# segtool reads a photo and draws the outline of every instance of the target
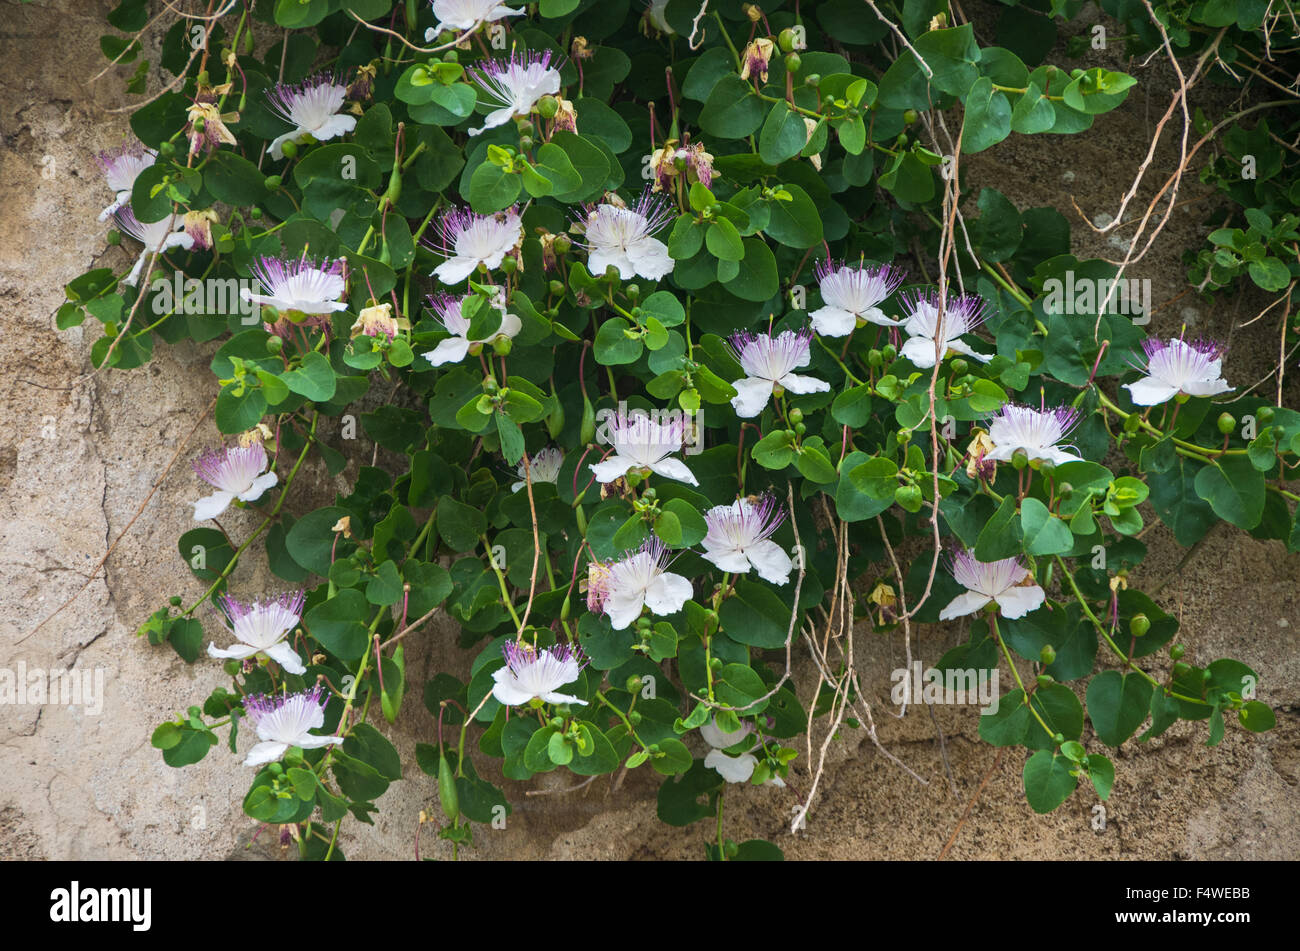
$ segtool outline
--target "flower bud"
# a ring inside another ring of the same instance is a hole
[[[1150,629],[1151,623],[1145,614],[1140,613],[1133,616],[1129,625],[1131,634],[1136,637],[1144,636]]]
[[[1236,420],[1231,414],[1224,412],[1217,418],[1216,423],[1218,430],[1221,434],[1226,436],[1231,434],[1236,429]]]
[[[1040,652],[1040,661],[1044,666],[1051,665],[1056,659],[1056,652],[1052,645],[1048,644],[1043,647]]]

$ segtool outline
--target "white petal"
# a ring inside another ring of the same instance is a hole
[[[297,739],[296,745],[303,749],[319,748],[329,745],[336,745],[344,742],[343,738],[332,736],[325,736],[303,735]]]
[[[637,275],[648,280],[659,280],[672,272],[675,263],[668,253],[666,245],[657,239],[647,237],[636,242],[628,248],[627,257],[634,267]]]
[[[998,595],[996,602],[1003,617],[1014,619],[1022,617],[1035,610],[1043,604],[1045,599],[1045,594],[1042,588],[1037,585],[1027,585],[1025,586],[1015,586]]]
[[[855,315],[846,310],[827,306],[823,306],[810,314],[811,324],[815,332],[822,336],[833,337],[844,337],[851,333],[856,325]]]
[[[774,584],[787,585],[793,565],[792,561],[781,546],[769,539],[765,539],[751,546],[747,551],[748,559],[761,578]]]
[[[615,630],[621,630],[630,626],[640,616],[645,600],[644,592],[612,591],[605,599],[603,607],[610,619],[611,627]]]
[[[463,337],[451,337],[440,342],[434,350],[425,354],[424,357],[435,367],[450,363],[459,362],[467,356],[469,349],[469,342]]]
[[[274,742],[267,741],[256,744],[249,752],[244,762],[244,766],[259,766],[279,759],[290,748],[288,743]]]
[[[279,664],[287,673],[299,675],[305,673],[306,669],[297,653],[286,640],[265,649],[264,653]]]
[[[478,129],[469,131],[469,136],[476,136],[490,129],[503,125],[511,119],[514,115],[514,107],[511,105],[490,112],[487,116],[484,125]]]
[[[588,265],[588,270],[594,277],[599,278],[604,275],[607,268],[612,264],[617,268],[620,278],[629,279],[636,276],[636,269],[629,257],[619,248],[593,248],[589,254]]]
[[[494,697],[505,706],[515,706],[524,704],[530,701],[533,695],[521,690],[512,682],[514,678],[508,667],[503,667],[492,673],[495,681],[492,692]]]
[[[1207,397],[1230,391],[1234,388],[1221,379],[1205,381],[1189,381],[1183,384],[1182,390],[1193,397]]]
[[[1166,402],[1178,392],[1179,388],[1149,376],[1132,383],[1123,386],[1129,390],[1131,399],[1134,404],[1144,406],[1151,406]]]
[[[283,153],[282,146],[286,141],[294,140],[301,135],[303,130],[299,129],[295,129],[290,132],[281,135],[272,140],[269,150],[272,160],[279,160],[283,158]]]
[[[787,390],[796,394],[806,394],[818,392],[826,392],[830,390],[829,383],[808,375],[788,373],[778,381]]]
[[[948,349],[986,363],[992,359],[992,355],[981,354],[973,349],[961,340],[953,340],[948,342]]]
[[[215,658],[228,658],[243,659],[251,656],[257,653],[258,649],[249,645],[241,644],[237,644],[228,649],[221,649],[216,647],[214,643],[209,643],[208,656]]]
[[[696,478],[684,462],[675,458],[665,458],[649,465],[651,471],[664,477],[687,483],[694,486],[699,484]]]
[[[730,401],[737,415],[742,418],[753,418],[762,413],[772,395],[773,389],[772,381],[749,377],[732,382],[733,388],[737,389],[737,395]]]
[[[935,361],[935,344],[933,340],[925,337],[914,336],[909,338],[903,345],[900,351],[901,355],[910,361],[917,367],[923,369],[933,368]]]
[[[546,702],[555,704],[564,703],[583,705],[587,705],[587,701],[582,700],[573,696],[554,692],[549,692],[542,695],[542,699]]]
[[[278,478],[276,472],[267,472],[255,478],[249,489],[237,497],[244,501],[254,501],[259,498],[270,488],[277,484]]]
[[[882,326],[897,326],[902,322],[889,317],[878,307],[872,307],[860,315],[862,319],[870,323]]]
[[[356,124],[356,117],[351,115],[335,114],[329,118],[316,129],[312,131],[312,135],[319,141],[323,141],[340,136],[352,131]]]
[[[616,454],[601,462],[589,464],[598,482],[605,483],[612,482],[625,474],[634,465],[633,461]]]
[[[681,610],[685,603],[693,594],[692,584],[686,577],[670,572],[664,572],[648,586],[645,596],[645,602],[652,612],[658,615],[669,615]]]
[[[204,521],[215,518],[226,510],[235,497],[232,492],[218,491],[211,495],[193,503],[195,510],[195,520]]]
[[[723,571],[737,574],[748,573],[752,566],[748,557],[737,548],[719,549],[704,552],[702,557],[715,565]]]
[[[432,273],[445,285],[457,285],[471,275],[477,267],[479,262],[474,258],[457,256],[450,258],[437,266]]]
[[[967,591],[952,600],[940,613],[940,620],[950,620],[975,613],[993,600],[986,595],[973,591]]]
[[[730,757],[718,750],[713,750],[705,758],[704,763],[706,767],[715,769],[729,783],[747,782],[751,777],[757,764],[756,758],[751,753],[745,753],[737,757]]]

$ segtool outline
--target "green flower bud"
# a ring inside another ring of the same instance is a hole
[[[624,292],[629,299],[634,301],[640,298],[640,289],[638,284],[630,284],[625,288]]]
[[[913,109],[908,109],[904,111],[903,118],[904,123],[909,126],[915,124],[919,118],[917,111]]]
[[[250,217],[254,219],[260,219],[263,213],[261,208],[258,206],[252,206],[250,209]]]
[[[557,234],[552,243],[552,248],[557,255],[561,255],[567,253],[572,247],[572,240],[567,235],[561,234]]]
[[[525,152],[531,150],[534,145],[534,139],[530,136],[521,136],[519,143],[520,149]]]
[[[175,145],[170,141],[164,141],[159,146],[158,152],[161,157],[166,158],[172,158],[175,154]]]
[[[804,417],[802,410],[797,407],[790,409],[788,416],[789,420],[792,424],[797,424],[802,422]]]
[[[512,256],[506,256],[501,260],[500,269],[507,274],[512,274],[518,269],[518,261],[516,257]]]
[[[715,672],[721,670],[724,665],[720,658],[714,657],[710,661],[709,665]]]
[[[1017,470],[1023,470],[1026,466],[1028,462],[1028,456],[1026,452],[1023,448],[1019,448],[1013,453],[1012,460],[1013,467]]]
[[[267,352],[274,355],[280,353],[283,347],[283,340],[280,336],[270,335],[264,344]]]
[[[794,52],[795,46],[795,35],[793,30],[789,28],[785,28],[779,34],[777,40],[778,45],[782,53],[790,53]]]
[[[897,348],[892,344],[888,344],[881,351],[883,360],[886,362],[891,362],[895,360],[897,356]]]
[[[506,356],[511,352],[512,346],[512,340],[508,337],[502,336],[495,339],[492,344],[494,353],[500,356]]]
[[[871,349],[867,355],[868,365],[873,368],[880,368],[883,362],[883,356],[881,351],[877,349]]]
[[[1274,419],[1275,413],[1274,408],[1267,406],[1261,406],[1256,412],[1257,421],[1262,425],[1268,425]]]
[[[968,372],[969,366],[967,360],[960,358],[951,360],[950,367],[955,375],[960,376]]]
[[[797,52],[789,52],[785,57],[785,65],[788,72],[793,73],[797,73],[801,67],[802,63],[801,58]]]
[[[1044,665],[1051,665],[1055,660],[1057,655],[1053,646],[1049,644],[1043,647],[1040,652],[1040,662]]]
[[[179,596],[174,595],[169,599],[169,603],[171,606],[178,607],[183,603],[182,598]]]
[[[558,110],[558,102],[554,96],[548,94],[542,97],[538,102],[537,108],[540,115],[547,120],[554,118]]]
[[[552,296],[564,296],[566,289],[564,283],[558,280],[551,280],[548,285],[548,290]]]
[[[1179,643],[1172,646],[1169,653],[1171,658],[1176,661],[1180,660],[1184,656],[1186,648],[1183,644]]]
[[[1145,614],[1140,613],[1132,617],[1129,625],[1131,634],[1136,637],[1144,636],[1150,629],[1151,623]]]
[[[288,159],[292,160],[297,156],[298,148],[297,144],[291,140],[286,140],[281,146],[283,156]]]
[[[819,86],[821,79],[820,73],[810,73],[804,80],[805,84],[810,87],[815,87]]]
[[[1223,435],[1229,435],[1236,429],[1236,420],[1231,414],[1224,412],[1217,418],[1216,423],[1219,432]]]
[[[807,429],[806,424],[799,422],[794,424],[794,431],[797,437],[801,437],[805,434]]]
[[[272,191],[278,190],[281,186],[282,182],[281,176],[277,175],[272,175],[265,177],[264,186],[267,190]]]
[[[603,276],[605,280],[611,283],[618,283],[621,279],[619,270],[617,266],[613,264],[609,264],[606,268]]]
[[[1185,675],[1190,672],[1191,668],[1190,665],[1180,661],[1175,663],[1173,667],[1173,672],[1176,677],[1180,677]]]
[[[642,721],[642,715],[639,711],[633,710],[628,713],[628,721],[634,726],[639,725]]]
[[[635,693],[640,689],[642,682],[640,676],[634,674],[628,677],[625,683],[625,689],[630,693]]]
[[[1047,674],[1040,674],[1037,678],[1037,683],[1040,688],[1045,688],[1056,682],[1053,677]]]

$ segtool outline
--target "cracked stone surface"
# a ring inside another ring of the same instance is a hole
[[[193,601],[202,591],[176,553],[176,539],[193,525],[189,503],[200,493],[187,461],[219,436],[208,418],[102,568],[95,569],[128,525],[212,398],[211,345],[158,346],[153,363],[131,372],[92,373],[88,356],[98,325],[57,333],[52,324],[63,284],[99,261],[125,270],[129,252],[107,247],[97,214],[109,198],[91,156],[121,141],[127,129],[121,77],[88,82],[104,61],[98,50],[105,0],[44,0],[3,7],[10,35],[0,36],[0,296],[10,334],[0,353],[0,399],[5,427],[0,462],[0,669],[63,668],[104,673],[103,712],[54,704],[0,707],[0,858],[282,859],[277,830],[262,830],[240,810],[250,773],[222,744],[197,766],[171,770],[147,741],[155,725],[207,696],[224,678],[215,662],[184,663],[168,648],[150,648],[133,631],[173,593]],[[1019,787],[1023,754],[1004,755],[950,853],[956,858],[1290,858],[1300,853],[1300,637],[1297,560],[1277,542],[1258,542],[1228,528],[1217,529],[1183,573],[1174,575],[1183,553],[1159,525],[1144,536],[1152,552],[1135,579],[1139,587],[1173,577],[1158,601],[1184,621],[1180,638],[1198,662],[1233,655],[1260,671],[1262,695],[1278,709],[1279,728],[1262,737],[1232,727],[1218,749],[1205,749],[1203,724],[1180,724],[1147,746],[1130,741],[1114,757],[1119,775],[1102,830],[1093,829],[1095,798],[1080,790],[1054,815],[1035,816]],[[978,739],[975,709],[949,706],[892,717],[889,671],[903,664],[902,640],[860,634],[858,651],[882,743],[928,782],[922,786],[876,752],[857,729],[831,745],[818,799],[804,831],[790,835],[791,791],[732,787],[727,796],[728,835],[773,838],[791,858],[924,858],[936,855],[957,826],[967,801],[994,764],[996,752]],[[555,774],[505,786],[515,810],[503,832],[479,828],[473,858],[698,858],[708,829],[668,829],[653,815],[657,776],[641,768],[615,791],[604,777],[575,790],[576,779]],[[993,184],[1024,208],[1047,205],[1067,210],[1073,193],[1089,213],[1113,212],[1167,97],[1168,72],[1157,63],[1140,74],[1140,93],[1086,136],[1018,138],[965,161],[974,186]],[[415,767],[414,744],[433,739],[434,721],[418,702],[423,682],[438,670],[464,675],[471,657],[457,649],[452,625],[436,623],[407,639],[411,685],[401,719],[389,732],[402,754],[407,773],[382,799],[375,827],[346,823],[340,842],[351,858],[410,858],[421,809],[437,810],[435,784]],[[1177,213],[1138,276],[1152,278],[1157,303],[1183,290],[1179,253],[1206,234],[1195,205]],[[1224,368],[1231,379],[1254,381],[1270,369],[1276,334],[1261,322],[1237,334]],[[1267,303],[1247,294],[1200,310],[1203,329],[1225,337]],[[299,512],[326,503],[346,484],[309,465],[290,505]],[[928,665],[965,635],[953,625],[919,630],[913,652]],[[1111,256],[1110,241],[1072,218],[1078,255]],[[254,591],[275,583],[253,556],[235,574],[234,591]],[[231,511],[222,524],[234,535],[252,530],[252,513]],[[425,827],[421,855],[447,857],[450,849]],[[811,781],[803,740],[792,786],[806,791]],[[802,661],[795,669],[802,699],[809,700],[812,682]],[[356,446],[347,475],[370,457],[370,446]],[[1175,332],[1177,320],[1168,312],[1152,328]],[[1173,157],[1165,147],[1154,166],[1166,175]],[[31,631],[65,602],[70,602],[33,637]],[[1053,61],[1078,66],[1058,47]]]

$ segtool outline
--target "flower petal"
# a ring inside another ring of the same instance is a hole
[[[655,615],[663,615],[672,614],[682,609],[686,601],[691,598],[693,591],[692,583],[683,576],[669,572],[662,572],[648,587],[645,594],[645,603]]]
[[[646,600],[644,592],[638,591],[614,590],[607,595],[602,607],[609,617],[611,627],[615,630],[622,630],[634,623],[641,613]]]
[[[665,477],[697,486],[699,482],[684,462],[675,458],[665,458],[649,465],[651,471]]]
[[[839,308],[824,306],[809,314],[811,323],[815,332],[822,336],[833,337],[844,337],[851,333],[856,325],[856,316],[850,312]]]
[[[702,556],[723,571],[733,573],[747,573],[752,566],[748,557],[737,548],[707,550]]]
[[[955,618],[974,614],[993,600],[986,595],[972,591],[967,591],[952,600],[940,613],[940,620],[951,620]]]
[[[627,259],[632,263],[638,276],[650,280],[659,280],[673,271],[674,261],[669,255],[666,245],[657,239],[646,237],[632,244],[627,250]]]
[[[279,664],[288,673],[298,675],[305,673],[306,669],[296,651],[286,640],[263,650],[266,655]]]
[[[434,350],[423,355],[435,367],[448,363],[459,362],[467,356],[469,348],[469,342],[463,337],[454,336],[440,342]]]
[[[748,377],[733,382],[732,386],[736,389],[737,395],[730,400],[737,416],[743,418],[753,418],[762,413],[771,397],[773,390],[773,381]]]
[[[1002,616],[1009,619],[1014,619],[1022,617],[1038,608],[1044,603],[1045,594],[1042,588],[1035,584],[1014,586],[1000,594],[996,601]]]
[[[784,585],[788,583],[793,564],[792,560],[780,545],[769,539],[764,539],[751,546],[747,551],[748,559],[761,578],[773,584]]]
[[[194,518],[198,521],[204,521],[215,518],[226,510],[234,499],[234,494],[230,492],[218,491],[193,503],[195,511]]]
[[[811,376],[792,373],[788,373],[777,382],[787,390],[795,394],[806,394],[820,392],[826,392],[830,390],[830,383]]]
[[[1131,399],[1134,404],[1144,406],[1151,406],[1163,403],[1170,399],[1178,392],[1179,388],[1149,376],[1132,383],[1122,385],[1129,390]]]
[[[252,656],[258,652],[258,648],[243,644],[237,644],[227,649],[216,648],[215,643],[209,643],[208,656],[215,658],[226,658],[243,659]]]
[[[267,472],[256,478],[244,493],[239,494],[238,499],[245,501],[254,501],[259,498],[270,488],[277,484],[278,478],[276,472]]]
[[[716,749],[710,752],[705,758],[704,763],[706,767],[714,769],[729,783],[736,783],[747,782],[751,777],[757,764],[756,758],[751,753],[744,753],[737,757],[731,757]]]
[[[267,741],[256,744],[249,752],[244,762],[244,766],[259,766],[279,759],[290,748],[288,743]]]
[[[610,483],[623,476],[634,465],[633,461],[615,454],[601,462],[588,464],[599,483]]]

